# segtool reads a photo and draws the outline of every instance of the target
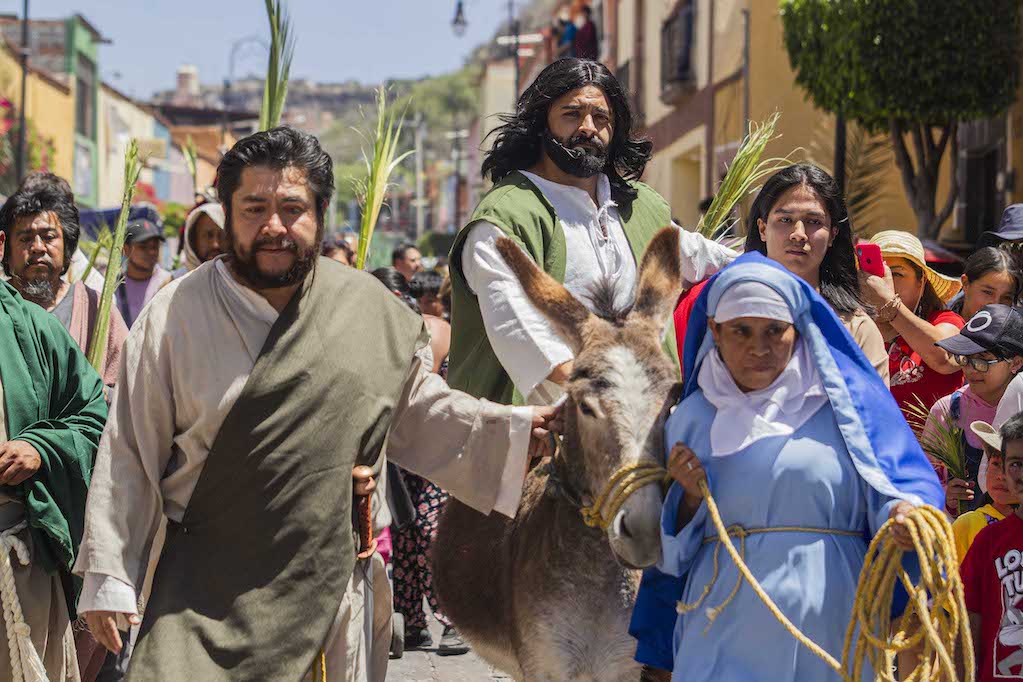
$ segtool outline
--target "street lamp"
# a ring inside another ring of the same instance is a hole
[[[458,0],[456,6],[456,10],[454,18],[452,21],[452,29],[456,36],[463,36],[467,27],[467,21],[464,13],[463,0]]]

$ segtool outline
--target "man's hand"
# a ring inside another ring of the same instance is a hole
[[[110,651],[116,654],[120,652],[123,644],[117,626],[117,612],[105,611],[91,611],[84,614],[89,630],[97,641]],[[129,623],[134,626],[140,624],[141,620],[137,614],[121,614],[127,617]]]
[[[895,524],[890,527],[891,535],[893,539],[899,548],[905,551],[910,551],[914,550],[914,546],[910,532],[906,524],[906,518],[914,508],[912,504],[906,501],[901,501],[894,507],[890,513],[889,518],[895,520]]]
[[[551,425],[560,415],[561,409],[560,405],[547,407],[533,407],[532,430],[528,453],[531,465],[540,458],[554,456],[556,444]]]
[[[25,481],[37,472],[41,466],[41,456],[34,446],[24,441],[14,440],[0,444],[0,485],[17,485]]]

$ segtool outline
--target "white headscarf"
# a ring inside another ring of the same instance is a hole
[[[744,392],[739,388],[718,352],[708,353],[699,371],[697,382],[706,398],[717,410],[710,432],[711,456],[728,456],[743,450],[760,439],[776,436],[790,436],[815,414],[828,399],[809,348],[799,339],[787,366],[771,385],[761,390]],[[793,320],[791,311],[781,296],[772,288],[759,282],[747,281],[733,286],[722,295],[714,315],[715,322],[722,323],[741,317],[772,319],[791,324]]]

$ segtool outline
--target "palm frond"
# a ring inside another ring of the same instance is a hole
[[[190,134],[188,135],[185,146],[182,149],[187,169],[191,178],[193,191],[193,200],[197,190],[198,183],[197,176],[197,171],[198,153],[197,148]]]
[[[284,4],[284,0],[265,0],[266,10],[270,27],[271,36],[267,71],[260,114],[259,129],[264,132],[279,125],[287,94],[288,83],[295,45],[290,18]]]
[[[110,259],[105,276],[101,298],[98,306],[95,329],[89,343],[87,356],[90,363],[96,371],[102,373],[106,350],[110,317],[114,294],[120,274],[116,256],[123,248],[129,211],[142,166],[139,157],[138,141],[134,137],[130,142],[126,151],[124,181],[121,210],[117,222],[110,248]]]
[[[749,134],[744,139],[715,194],[710,206],[698,224],[697,231],[706,237],[713,239],[723,237],[736,221],[732,216],[736,205],[741,201],[766,177],[791,164],[789,157],[760,160],[768,143],[779,138],[775,133],[780,114],[776,112],[765,121],[759,124],[751,122]]]
[[[964,430],[955,424],[947,409],[932,416],[931,410],[921,398],[915,397],[914,401],[905,406],[908,422],[913,429],[922,448],[933,460],[945,466],[950,477],[968,480],[968,475],[965,450],[963,446],[963,436]]]
[[[887,198],[888,186],[885,182],[887,172],[893,162],[892,154],[887,134],[872,134],[854,122],[848,122],[846,139],[845,188],[846,202],[854,234],[868,236],[877,230],[878,213],[881,203]],[[834,158],[835,154],[833,128],[828,118],[824,117],[815,129],[809,148],[809,160],[833,175]]]
[[[372,156],[364,154],[367,171],[357,258],[356,267],[363,270],[368,257],[373,232],[390,185],[390,176],[398,165],[414,152],[410,150],[398,155],[398,147],[408,103],[399,110],[393,103],[388,105],[385,88],[381,87],[377,94],[377,119],[375,129],[370,139],[372,143]]]

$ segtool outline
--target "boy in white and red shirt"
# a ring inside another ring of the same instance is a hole
[[[1023,512],[1018,508],[1003,520],[987,526],[977,535],[962,564],[961,570],[976,655],[978,682],[993,682],[999,680],[1023,680]],[[1008,489],[1018,504],[1023,498],[1023,412],[1004,424],[1001,430],[1003,459],[1001,463]]]

